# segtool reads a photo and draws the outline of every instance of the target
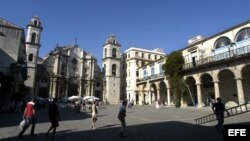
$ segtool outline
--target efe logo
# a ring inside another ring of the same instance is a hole
[[[246,129],[228,129],[228,136],[246,136]]]

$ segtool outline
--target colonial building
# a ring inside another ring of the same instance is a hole
[[[128,49],[122,54],[122,67],[123,75],[122,77],[124,81],[122,81],[122,89],[125,89],[126,93],[125,95],[128,100],[130,101],[134,101],[139,104],[142,104],[142,101],[146,102],[144,103],[150,102],[146,100],[148,98],[144,98],[144,100],[140,100],[139,101],[140,94],[138,93],[137,84],[137,80],[139,76],[144,77],[153,76],[159,73],[159,65],[158,67],[154,67],[151,63],[164,57],[165,57],[165,53],[160,49],[149,50],[138,48],[132,47]],[[144,72],[139,72],[138,68],[148,65],[151,64],[149,69],[148,71],[145,66],[143,71]],[[141,76],[142,73],[145,76]]]
[[[226,104],[226,106],[233,106],[245,103],[250,102],[250,54],[250,21],[245,22],[206,38],[200,35],[193,38],[188,41],[188,46],[180,50],[182,52],[185,62],[183,68],[184,80],[186,81],[188,93],[182,97],[182,106],[196,106],[200,107],[208,105],[211,100],[215,100],[217,97],[221,97]],[[168,105],[174,105],[173,97],[171,93],[171,89],[167,80],[162,71],[162,66],[165,62],[167,57],[166,58],[158,60],[138,68],[139,73],[139,77],[137,80],[137,92],[139,99],[139,104],[151,104],[158,99]]]
[[[120,77],[121,73],[120,69],[121,63],[121,59],[120,48],[121,46],[114,35],[110,35],[103,46],[103,57],[102,61],[103,65],[103,82],[103,99],[104,99],[106,103],[113,104],[118,104],[120,100],[121,94],[121,79]]]
[[[35,89],[36,75],[37,67],[37,63],[39,56],[40,42],[42,27],[40,20],[38,16],[34,16],[36,17],[32,18],[27,26],[27,30],[26,45],[27,60],[28,70],[28,78],[25,82],[25,84],[29,91],[28,92],[31,96],[36,95],[34,89]]]
[[[25,38],[24,29],[8,21],[1,18],[0,19],[0,110],[7,110],[10,104],[10,100],[12,99],[19,100],[25,95],[25,89],[24,82],[27,78],[27,66],[26,59]]]
[[[189,43],[187,47],[181,50],[185,60],[184,71],[184,78],[187,82],[189,90],[190,90],[191,96],[188,95],[185,103],[188,105],[193,105],[191,101],[192,97],[194,102],[200,107],[206,105],[208,98],[214,99],[218,97],[221,97],[227,106],[231,106],[245,103],[250,101],[250,43],[250,20],[245,22],[228,29],[227,29],[212,36],[207,38],[196,37],[189,41]]]
[[[55,97],[60,98],[69,97],[73,95],[84,96],[92,96],[90,95],[96,96],[100,96],[100,91],[101,84],[97,83],[96,80],[100,80],[95,77],[95,73],[100,73],[100,68],[98,68],[96,58],[90,54],[87,53],[83,50],[77,44],[72,46],[64,46],[62,47],[58,46],[51,52],[46,56],[44,60],[44,64],[49,74],[49,97]]]

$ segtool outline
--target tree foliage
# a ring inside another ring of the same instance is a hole
[[[181,52],[179,51],[175,51],[168,55],[166,62],[164,66],[164,72],[168,79],[175,103],[176,108],[177,107],[180,107],[181,103],[181,97],[183,93],[184,93],[186,89],[184,81],[183,81],[181,72],[183,64],[184,64],[184,60]]]

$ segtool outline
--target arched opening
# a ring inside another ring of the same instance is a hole
[[[107,48],[103,49],[105,50],[104,57],[105,59],[107,56]]]
[[[34,24],[36,26],[38,26],[38,23],[35,19]]]
[[[31,39],[31,43],[34,44],[36,43],[36,33],[32,33]]]
[[[157,93],[156,85],[155,84],[151,84],[150,89],[150,94],[149,92],[150,95],[149,96],[151,100],[151,104],[156,104],[154,103],[158,100]]]
[[[231,44],[231,40],[229,38],[225,37],[220,37],[222,38],[217,39],[214,45],[214,48],[217,49],[225,47]]]
[[[79,80],[75,77],[71,77],[69,80],[68,87],[68,97],[75,95],[78,95],[78,84]]]
[[[238,103],[237,87],[236,85],[235,76],[232,71],[228,70],[223,70],[221,71],[220,71],[218,75],[219,77],[219,84],[220,96],[224,102],[225,103],[227,103],[228,102],[233,104]]]
[[[250,65],[247,66],[242,69],[242,77],[243,77],[242,81],[243,89],[245,100],[245,102],[250,102]]]
[[[206,106],[211,106],[212,104],[212,99],[216,99],[215,98],[214,88],[213,79],[210,74],[205,73],[205,75],[204,73],[201,77],[202,89],[201,91],[202,95],[203,100],[202,98],[203,104],[204,102]]]
[[[241,30],[240,30],[237,34],[235,38],[236,43],[237,42],[240,42],[245,40],[250,39],[250,28],[245,28]]]
[[[113,48],[112,51],[112,57],[116,58],[114,57],[118,56],[116,54],[116,48]]]
[[[167,92],[167,88],[165,83],[164,82],[160,82],[159,86],[160,88],[160,99],[163,105],[169,105],[171,104],[166,102],[168,102]]]
[[[33,60],[33,54],[29,54],[28,61],[32,62]]]
[[[116,76],[116,64],[113,64],[112,67],[112,75]]]
[[[198,101],[197,92],[196,82],[194,78],[192,77],[188,77],[186,80],[188,91],[188,93],[184,99],[185,99],[188,106],[193,106],[197,105]]]

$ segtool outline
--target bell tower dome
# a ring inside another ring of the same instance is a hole
[[[105,86],[104,90],[105,88],[104,94],[103,92],[104,97],[103,99],[110,104],[118,104],[120,100],[120,83],[121,85],[120,72],[121,58],[120,49],[121,45],[118,42],[116,38],[112,33],[106,40],[105,44],[103,46],[103,66],[102,64],[104,74]]]

